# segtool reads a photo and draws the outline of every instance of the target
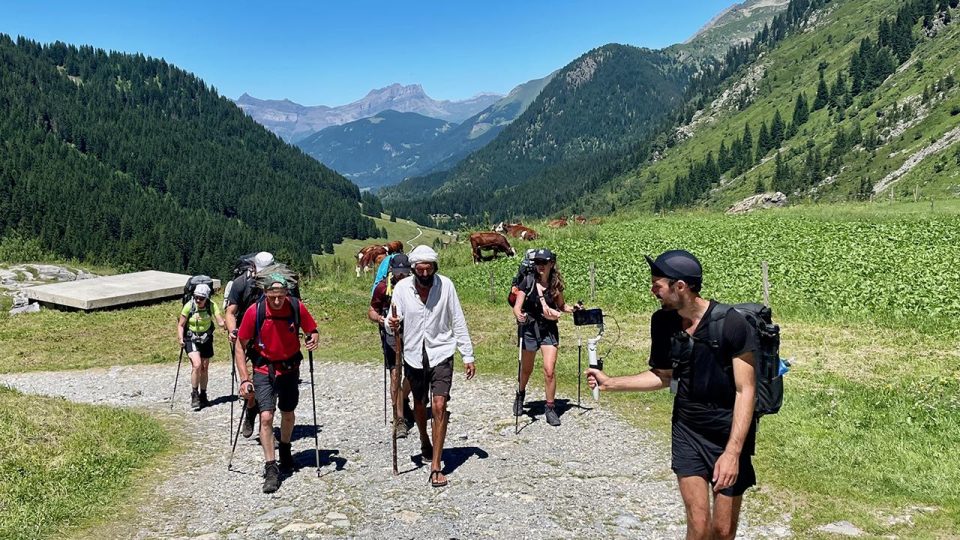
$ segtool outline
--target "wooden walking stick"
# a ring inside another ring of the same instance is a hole
[[[393,384],[391,376],[391,398],[393,398],[394,419],[392,423],[391,433],[392,455],[392,468],[394,476],[398,475],[398,462],[397,433],[396,404],[397,392]],[[402,361],[402,336],[399,327],[395,333],[395,364],[394,369],[401,369]],[[392,306],[392,317],[396,318],[397,315],[395,306]]]

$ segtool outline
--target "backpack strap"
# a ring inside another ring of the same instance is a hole
[[[708,322],[708,328],[710,339],[708,344],[715,353],[718,351],[722,342],[724,323],[726,316],[733,307],[729,304],[717,303],[712,310],[710,318]]]
[[[266,303],[265,296],[261,295],[256,304],[256,322],[254,340],[261,351],[264,347],[261,339],[261,329],[263,324],[266,319]],[[301,323],[300,312],[301,300],[289,294],[287,298],[291,306],[291,316],[289,320],[295,332],[299,331]]]

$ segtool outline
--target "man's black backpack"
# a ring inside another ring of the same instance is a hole
[[[772,321],[772,311],[769,307],[756,303],[746,303],[733,305],[717,303],[712,311],[709,323],[710,345],[714,350],[718,349],[722,337],[725,318],[730,309],[734,309],[744,317],[750,327],[756,332],[757,342],[757,349],[755,353],[756,393],[756,401],[754,414],[756,418],[770,414],[776,414],[782,406],[784,390],[779,351],[780,341],[780,327]]]

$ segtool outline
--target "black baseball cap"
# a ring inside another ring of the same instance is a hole
[[[546,248],[538,248],[531,258],[535,261],[539,260],[546,261],[556,261],[556,256],[550,249]]]
[[[645,255],[646,260],[650,267],[653,277],[665,277],[684,281],[690,285],[702,285],[702,267],[698,259],[687,250],[670,250],[659,255],[655,260]]]
[[[398,253],[393,255],[390,261],[390,269],[394,274],[399,273],[411,274],[411,266],[407,255],[402,253]]]

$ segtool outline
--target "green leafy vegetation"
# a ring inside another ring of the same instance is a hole
[[[63,399],[22,395],[11,389],[0,387],[0,475],[4,479],[0,491],[0,538],[16,539],[58,538],[68,531],[113,514],[132,486],[134,474],[171,446],[171,439],[159,422],[140,413],[126,410],[69,403]]]
[[[235,254],[268,249],[297,267],[308,268],[311,254],[345,237],[362,238],[378,234],[372,222],[359,214],[360,191],[353,184],[272,135],[198,78],[161,60],[57,43],[48,45],[0,34],[0,141],[0,237],[12,231],[38,240],[42,248],[63,257],[149,268],[223,275]]]

